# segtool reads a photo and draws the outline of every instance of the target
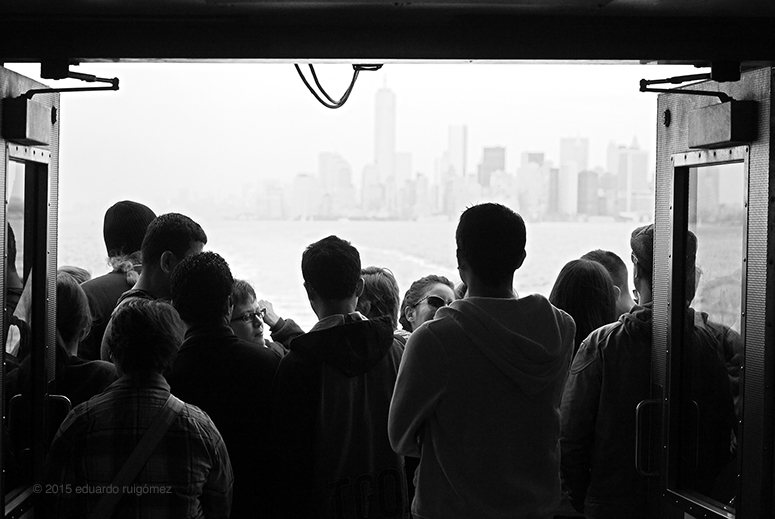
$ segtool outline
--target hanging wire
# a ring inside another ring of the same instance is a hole
[[[309,83],[298,64],[294,64],[297,72],[305,85],[317,100],[324,106],[331,109],[337,109],[344,105],[351,93],[360,71],[376,71],[383,67],[381,64],[373,65],[353,64],[353,77],[347,89],[339,100],[335,100],[328,94],[320,83],[312,64],[308,64],[311,74],[315,84],[325,98],[325,100],[321,97]]]

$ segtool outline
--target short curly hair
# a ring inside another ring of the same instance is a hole
[[[324,300],[341,300],[354,295],[361,275],[361,265],[359,251],[347,241],[333,235],[322,239],[308,246],[303,253],[301,265],[304,281],[310,287]]]
[[[450,287],[454,293],[455,285],[446,277],[438,275],[427,275],[413,282],[407,291],[402,302],[400,309],[399,321],[403,329],[412,332],[412,326],[406,317],[405,312],[406,308],[414,306],[423,298],[430,287],[437,284],[443,284]]]
[[[106,337],[108,349],[123,372],[129,374],[154,373],[164,373],[171,365],[183,340],[183,326],[177,312],[170,304],[162,301],[139,298],[134,298],[121,303],[115,311],[111,319],[112,333]]]
[[[234,282],[228,263],[217,253],[210,251],[206,251],[189,256],[183,259],[173,271],[170,280],[170,290],[172,303],[184,321],[191,323],[214,323],[224,318],[229,298],[232,293]]]
[[[386,315],[390,316],[394,330],[398,327],[398,315],[400,303],[400,296],[398,284],[394,276],[390,270],[382,267],[371,266],[362,269],[361,274],[364,281],[364,287],[363,292],[359,298],[356,308],[359,312],[364,313],[366,301],[370,303],[370,310],[367,317],[374,317]]]
[[[158,265],[162,255],[166,251],[171,251],[177,259],[181,259],[193,242],[207,243],[207,236],[200,225],[187,216],[177,213],[166,213],[155,218],[148,226],[141,245],[141,254],[144,267],[154,266]]]

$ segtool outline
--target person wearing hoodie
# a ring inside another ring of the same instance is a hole
[[[561,404],[561,472],[564,491],[575,509],[591,519],[647,518],[649,479],[636,469],[636,409],[640,402],[651,398],[652,318],[653,300],[652,285],[654,224],[636,228],[631,235],[634,286],[638,293],[637,304],[615,322],[593,331],[582,343],[572,365]],[[695,261],[697,245],[696,235],[687,230],[684,335],[682,361],[692,368],[680,373],[691,375],[682,381],[682,388],[692,403],[691,419],[695,422],[696,438],[681,437],[681,442],[690,441],[696,454],[680,458],[680,476],[682,488],[689,488],[723,502],[730,498],[712,494],[716,478],[731,460],[734,443],[735,411],[730,387],[733,381],[717,352],[720,338],[717,330],[689,306],[696,289]]]
[[[437,311],[436,318],[413,331],[403,356],[390,409],[388,431],[391,444],[398,454],[421,457],[411,514],[417,519],[458,518],[550,518],[560,501],[559,454],[559,404],[573,349],[575,324],[569,315],[553,306],[541,295],[518,297],[513,287],[513,275],[525,259],[526,228],[521,216],[502,205],[489,203],[471,207],[462,214],[456,232],[458,270],[467,288],[466,296]]]
[[[388,411],[403,347],[393,336],[393,326],[390,315],[368,320],[356,310],[356,302],[363,289],[359,252],[350,243],[335,236],[330,236],[306,247],[301,262],[304,285],[312,308],[319,320],[308,333],[295,338],[277,370],[272,391],[273,411],[271,433],[275,441],[274,518],[408,518],[408,506],[402,457],[393,452],[388,441],[387,428]]]

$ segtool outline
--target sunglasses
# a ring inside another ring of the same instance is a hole
[[[427,295],[416,302],[413,306],[417,306],[424,301],[427,301],[428,305],[434,308],[439,309],[452,303],[447,301],[438,296],[432,295]]]
[[[247,312],[240,316],[232,318],[230,322],[232,322],[240,320],[244,323],[248,324],[256,321],[263,322],[264,317],[267,309],[259,309],[261,310]]]

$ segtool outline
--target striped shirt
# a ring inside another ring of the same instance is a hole
[[[124,376],[110,386],[105,391],[73,409],[63,423],[54,439],[46,461],[45,488],[54,492],[45,494],[47,507],[54,517],[86,517],[105,493],[115,492],[112,481],[159,412],[169,395],[169,385],[161,375],[150,375],[143,378]],[[126,487],[112,517],[117,518],[151,519],[172,517],[181,518],[227,518],[231,508],[233,477],[229,456],[220,434],[209,417],[197,407],[186,404],[134,482]]]

